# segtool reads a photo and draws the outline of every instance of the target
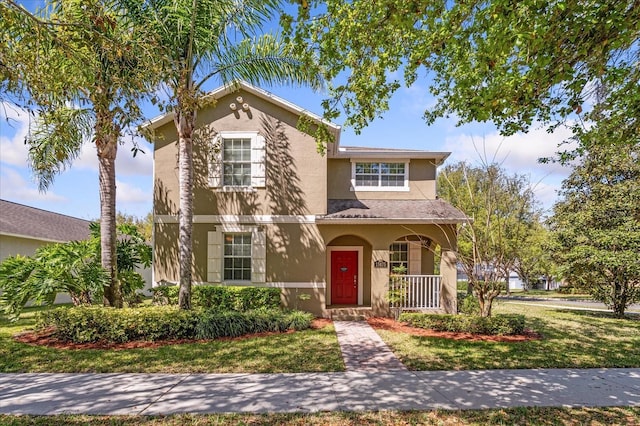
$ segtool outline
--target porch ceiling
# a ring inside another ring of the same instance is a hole
[[[471,221],[465,214],[441,199],[429,200],[387,200],[381,199],[369,200],[328,199],[328,215],[315,217],[318,224],[375,224],[408,223],[443,224],[454,224],[467,222]]]

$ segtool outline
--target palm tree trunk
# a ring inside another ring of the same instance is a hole
[[[116,237],[116,191],[115,162],[117,151],[117,135],[120,133],[113,130],[113,122],[108,115],[97,118],[96,129],[100,129],[100,133],[96,133],[96,141],[99,163],[99,184],[101,212],[100,222],[101,242],[101,266],[108,271],[110,279],[110,285],[104,287],[104,294],[103,301],[105,306],[111,306],[120,308],[124,305],[117,274]],[[108,129],[113,131],[104,131]]]
[[[196,116],[196,112],[189,108],[182,110],[179,107],[174,118],[179,137],[179,186],[180,190],[179,203],[179,268],[180,274],[179,305],[180,309],[191,309],[192,263],[193,190],[193,172],[192,139]]]

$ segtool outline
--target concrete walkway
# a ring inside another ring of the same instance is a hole
[[[22,414],[45,415],[72,413],[115,415],[153,415],[181,413],[268,412],[293,412],[395,410],[472,409],[526,406],[640,406],[640,369],[547,369],[525,370],[441,371],[408,372],[367,323],[334,322],[347,371],[342,373],[252,374],[0,374],[0,414]]]
[[[367,322],[361,321],[334,321],[335,329],[345,365],[346,371],[375,372],[407,371],[406,367],[403,365]]]

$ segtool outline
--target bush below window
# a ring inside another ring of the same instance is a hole
[[[474,334],[497,335],[515,335],[524,333],[525,323],[525,318],[523,315],[511,314],[500,314],[489,317],[485,317],[465,315],[427,314],[417,313],[404,313],[400,315],[399,321],[406,323],[412,326],[427,329],[431,329],[436,331],[457,332],[466,332]]]
[[[280,289],[276,288],[238,286],[222,286],[201,285],[192,287],[192,306],[208,309],[212,308],[223,311],[230,310],[241,312],[258,309],[276,309],[281,306]],[[150,289],[153,293],[153,303],[159,305],[177,305],[179,288],[178,286],[160,286]]]
[[[76,307],[66,308],[62,307],[43,312],[38,315],[37,324],[39,328],[52,328],[54,336],[64,341],[76,343],[103,342],[121,343],[138,340],[192,339],[201,338],[235,337],[247,334],[271,331],[302,330],[310,327],[313,318],[311,314],[298,311],[285,311],[278,309],[266,309],[241,312],[197,309],[189,311],[181,310],[172,306],[157,306],[153,307],[118,309],[99,307]]]

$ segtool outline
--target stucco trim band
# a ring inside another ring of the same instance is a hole
[[[193,284],[200,285],[242,286],[259,287],[290,288],[301,288],[322,289],[326,288],[326,282],[266,282],[262,283],[248,282],[235,282],[227,284],[223,283],[197,282]]]
[[[236,224],[240,223],[251,224],[264,224],[285,223],[314,224],[316,221],[316,215],[193,215],[193,223],[201,223],[220,224],[229,223]],[[176,224],[180,221],[177,215],[158,215],[154,217],[154,223],[165,224]]]

